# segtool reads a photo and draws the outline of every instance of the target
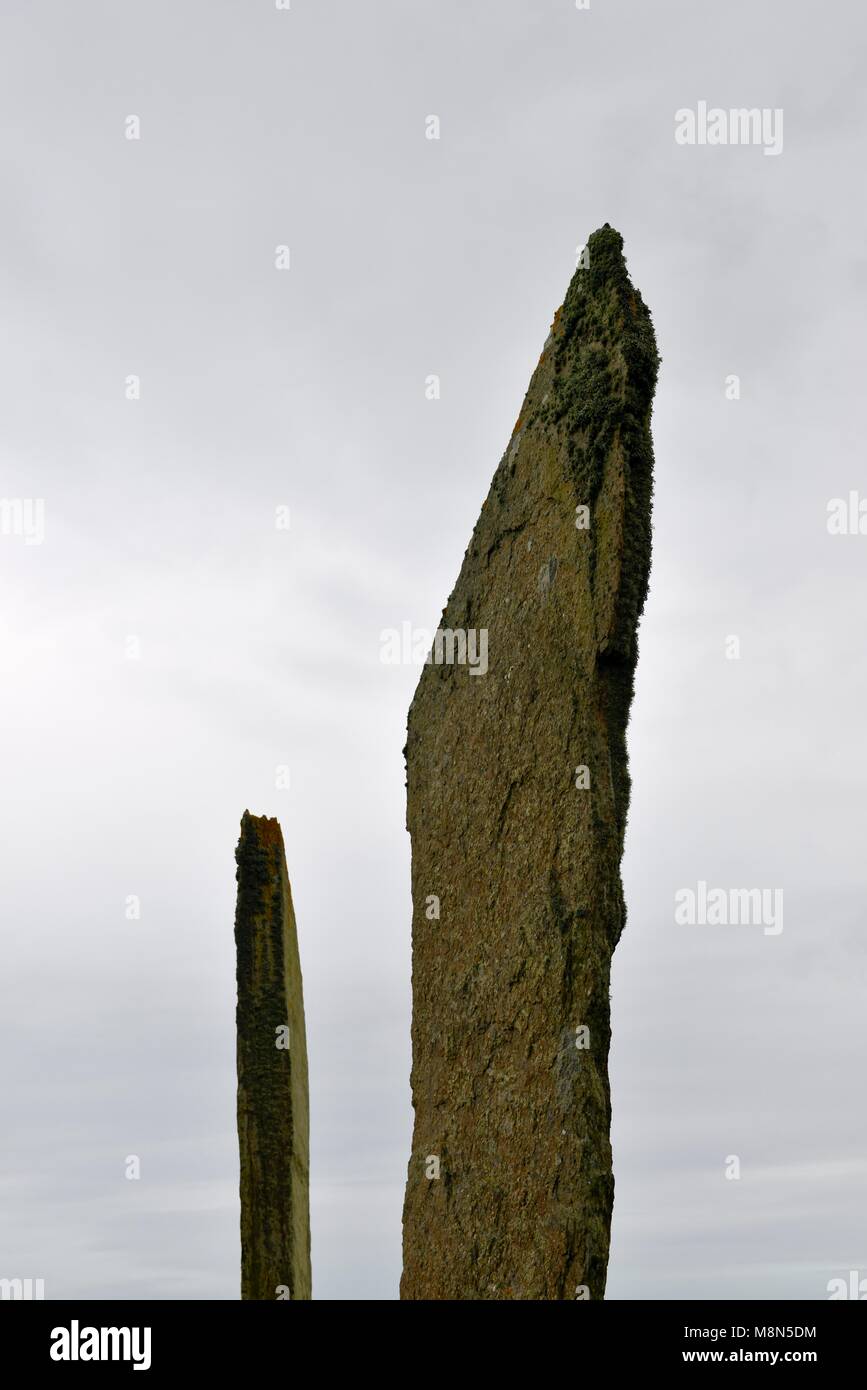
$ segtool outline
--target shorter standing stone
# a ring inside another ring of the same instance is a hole
[[[237,1114],[240,1160],[242,1300],[311,1299],[309,1206],[309,1119],[308,1070],[301,972],[294,913],[279,821],[244,812],[236,854],[238,887],[235,926],[237,961]]]

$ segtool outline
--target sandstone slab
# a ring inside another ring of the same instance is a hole
[[[412,839],[413,945],[412,1089],[415,1118],[404,1210],[403,1299],[566,1300],[604,1296],[613,1195],[608,1068],[610,962],[626,918],[620,871],[630,787],[625,738],[637,655],[637,629],[649,582],[653,454],[649,423],[659,360],[650,315],[626,271],[620,235],[607,225],[591,236],[533,375],[509,445],[499,465],[441,621],[440,657],[425,666],[408,716],[407,823]],[[457,633],[487,633],[487,671],[460,662]]]
[[[236,854],[238,886],[235,931],[237,958],[237,1117],[240,1158],[242,1300],[311,1299],[309,1204],[309,1120],[308,1071],[302,981],[295,920],[281,829],[276,820],[244,813]]]

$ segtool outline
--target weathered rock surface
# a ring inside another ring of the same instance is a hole
[[[620,868],[630,788],[625,739],[637,655],[636,632],[647,590],[651,544],[652,447],[649,420],[659,361],[650,316],[626,272],[620,235],[606,224],[587,243],[588,264],[576,271],[531,381],[512,439],[495,475],[440,629],[488,632],[487,672],[448,662],[450,638],[423,672],[409,714],[407,754],[408,824],[412,842],[413,940],[412,1088],[415,1120],[404,1212],[403,1299],[554,1300],[604,1297],[613,1196],[608,1072],[610,960],[625,918]]]
[[[311,1299],[309,1208],[309,1115],[307,1055],[301,973],[295,920],[280,827],[277,820],[244,813],[236,854],[238,887],[235,929],[237,956],[237,1113],[240,1159],[242,1300]]]

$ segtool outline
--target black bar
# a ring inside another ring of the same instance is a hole
[[[799,1364],[825,1373],[845,1369],[856,1374],[863,1364],[864,1314],[833,1302],[610,1302],[549,1305],[546,1340],[539,1341],[540,1324],[526,1325],[535,1343],[525,1342],[521,1324],[499,1323],[495,1312],[456,1329],[459,1340],[452,1341],[452,1314],[437,1314],[433,1303],[427,1312],[395,1312],[396,1322],[371,1323],[369,1310],[359,1334],[323,1340],[322,1332],[353,1319],[351,1303],[330,1303],[330,1312],[316,1314],[316,1304],[233,1302],[50,1302],[5,1304],[0,1312],[4,1365],[56,1375],[134,1374],[134,1356],[140,1363],[139,1379],[184,1373],[242,1374],[245,1388],[259,1376],[282,1374],[293,1380],[302,1367],[313,1377],[333,1369],[335,1354],[355,1365],[355,1374],[390,1367],[435,1388],[450,1371],[461,1379],[468,1366],[511,1377],[533,1346],[555,1380],[565,1373],[568,1383],[587,1372],[590,1355],[613,1371],[628,1369],[651,1373],[713,1365],[776,1368]],[[422,1366],[407,1357],[407,1337],[429,1336],[436,1317],[444,1317]],[[110,1356],[115,1348],[129,1359],[84,1360],[80,1354],[96,1348]],[[128,1335],[95,1337],[87,1329],[124,1329]],[[52,1359],[54,1352],[79,1353],[79,1360]]]

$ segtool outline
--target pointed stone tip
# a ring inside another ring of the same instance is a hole
[[[589,303],[601,297],[608,304],[610,293],[633,324],[649,323],[650,317],[641,297],[630,278],[623,249],[624,243],[621,233],[606,222],[589,236],[552,327],[558,354],[562,355],[584,319]]]
[[[621,234],[607,222],[589,236],[586,244],[589,262],[588,269],[596,272],[596,278],[607,278],[613,273],[621,275],[625,273],[625,259],[623,251],[624,242]]]
[[[562,306],[563,310],[586,292],[595,292],[615,283],[623,290],[632,288],[623,251],[623,236],[607,222],[588,236],[572,277]]]

